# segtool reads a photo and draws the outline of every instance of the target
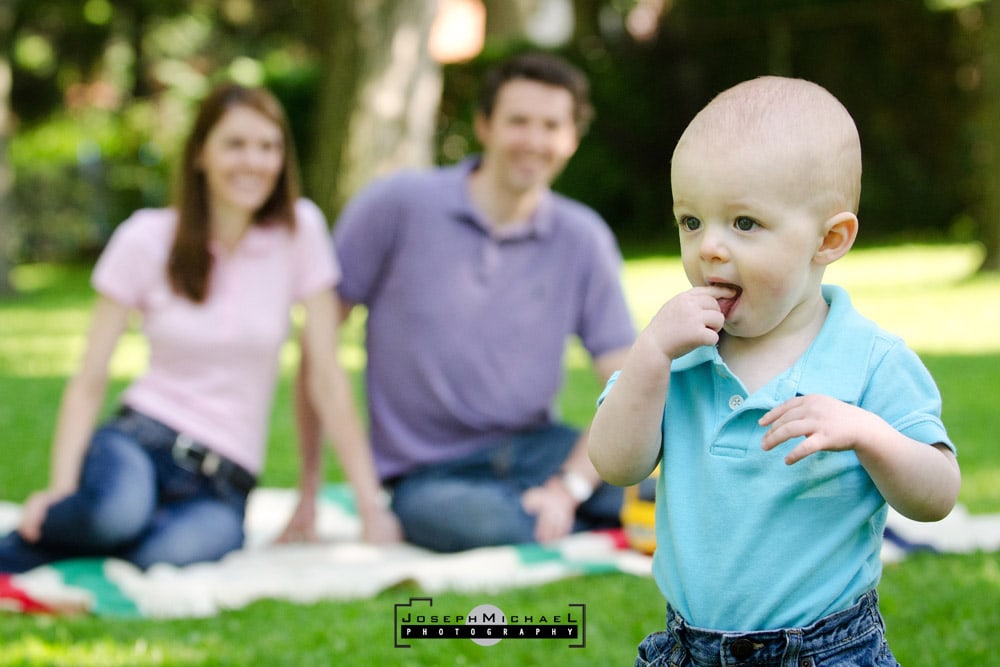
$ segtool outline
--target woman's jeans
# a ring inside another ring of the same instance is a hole
[[[488,449],[457,460],[430,465],[407,474],[388,485],[392,492],[392,508],[399,518],[407,541],[437,551],[450,552],[485,546],[534,542],[535,518],[523,509],[520,496],[526,489],[540,485],[559,472],[579,438],[579,432],[566,426],[554,425],[518,434]],[[574,530],[586,530],[619,526],[623,489],[602,483],[591,498],[578,507]]]
[[[83,463],[78,491],[50,506],[43,523],[41,540],[29,544],[15,531],[0,539],[0,572],[21,572],[46,563],[69,558],[108,556],[127,560],[144,569],[157,562],[184,565],[201,561],[216,560],[244,544],[243,522],[248,494],[233,487],[226,479],[208,477],[178,465],[171,452],[178,433],[164,425],[135,411],[126,411],[101,426],[94,434]]]
[[[651,634],[640,644],[636,667],[728,667],[732,666],[795,667],[899,667],[885,640],[885,626],[878,608],[877,593],[873,590],[865,594],[855,606],[828,616],[807,627],[757,632],[719,632],[690,627],[677,612],[668,606],[667,617],[667,630]]]

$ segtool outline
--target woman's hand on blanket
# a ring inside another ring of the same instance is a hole
[[[18,531],[22,538],[29,542],[37,542],[41,536],[41,527],[50,506],[68,494],[47,489],[30,494],[25,502]]]
[[[300,499],[292,515],[281,533],[275,541],[279,544],[283,544],[307,542],[318,542],[319,540],[316,530],[316,506],[315,499],[309,494],[304,494]]]
[[[385,544],[401,542],[403,538],[403,531],[396,515],[387,507],[380,505],[375,505],[369,508],[360,508],[360,517],[362,521],[362,539],[366,542],[374,544]],[[300,499],[285,528],[275,541],[279,544],[320,542],[320,538],[316,530],[316,503],[310,493]]]

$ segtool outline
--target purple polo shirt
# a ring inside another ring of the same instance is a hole
[[[622,259],[611,231],[593,209],[549,191],[530,223],[499,238],[470,204],[466,179],[478,162],[473,158],[455,166],[422,172],[406,171],[371,184],[348,204],[335,227],[334,242],[343,277],[337,288],[342,298],[368,307],[366,377],[372,442],[379,476],[387,480],[419,466],[459,457],[490,446],[513,433],[555,421],[555,401],[562,381],[564,352],[568,337],[575,334],[593,357],[631,345],[635,331],[619,279]]]

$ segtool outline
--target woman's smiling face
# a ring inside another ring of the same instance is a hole
[[[282,128],[263,114],[247,106],[234,106],[222,116],[208,134],[200,154],[199,165],[205,175],[211,209],[236,212],[251,216],[266,203],[274,190],[284,164],[284,146]]]

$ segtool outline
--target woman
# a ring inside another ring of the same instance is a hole
[[[288,334],[290,306],[301,302],[307,311],[302,338],[309,374],[308,390],[356,493],[368,541],[399,540],[399,528],[392,514],[382,507],[370,455],[346,377],[336,358],[337,323],[333,287],[340,275],[329,248],[323,216],[311,202],[300,198],[289,127],[279,103],[266,91],[224,83],[203,101],[183,153],[176,204],[173,208],[139,210],[117,229],[95,268],[92,282],[99,294],[81,367],[66,387],[57,420],[49,487],[28,497],[19,529],[0,540],[0,572],[20,572],[58,559],[86,556],[115,556],[145,568],[160,561],[180,565],[216,559],[242,546],[245,503],[261,469],[280,349]],[[150,350],[149,370],[126,389],[119,412],[94,431],[107,383],[109,361],[132,312],[139,311]]]

